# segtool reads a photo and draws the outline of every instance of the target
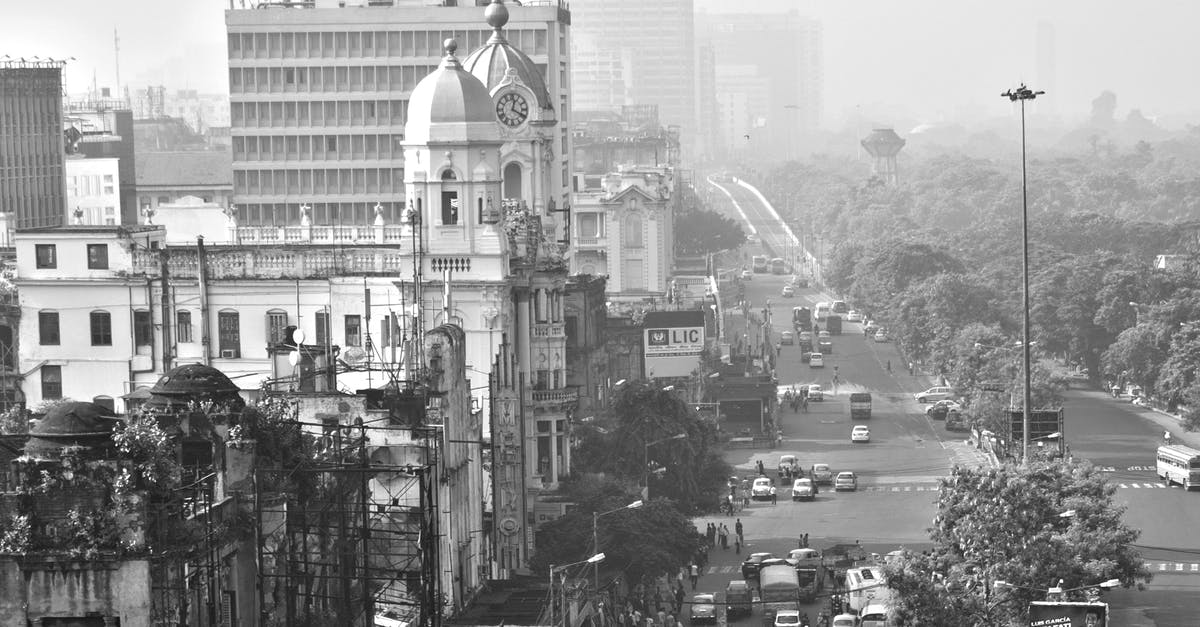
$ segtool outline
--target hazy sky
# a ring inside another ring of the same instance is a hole
[[[944,117],[1002,115],[1008,108],[997,94],[1023,78],[1038,88],[1034,49],[1038,21],[1052,22],[1056,32],[1057,81],[1051,97],[1058,112],[1083,115],[1098,92],[1108,88],[1118,95],[1119,117],[1132,108],[1141,108],[1147,115],[1174,118],[1186,113],[1200,121],[1200,81],[1195,80],[1195,62],[1200,59],[1200,39],[1193,32],[1200,19],[1200,1],[1192,0],[889,0],[694,0],[698,9],[767,12],[795,8],[822,21],[825,34],[825,106],[828,118],[836,121],[858,105],[869,111],[899,108],[918,118],[934,122]],[[66,71],[69,91],[84,92],[95,76],[101,87],[115,83],[113,29],[120,30],[121,83],[139,86],[152,83],[217,93],[227,91],[224,16],[230,0],[6,0],[0,27],[0,55],[75,57]]]

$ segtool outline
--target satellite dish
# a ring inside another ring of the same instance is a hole
[[[292,333],[292,339],[294,343],[298,346],[302,344],[306,338],[303,329],[297,327]]]
[[[348,347],[342,354],[341,359],[348,364],[354,365],[363,362],[366,358],[366,353],[364,349],[355,346],[353,347]]]
[[[293,367],[297,366],[300,360],[300,353],[297,349],[297,351],[293,351],[288,354],[288,358],[289,364],[293,366]]]

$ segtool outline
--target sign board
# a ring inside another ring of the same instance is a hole
[[[688,377],[699,367],[701,353],[706,344],[704,313],[698,309],[693,311],[647,312],[644,323],[644,346],[645,372],[652,377]]]
[[[989,382],[985,382],[978,385],[981,391],[992,392],[1003,392],[1007,391],[1007,387],[1002,383]]]
[[[1063,409],[1055,410],[1034,410],[1030,412],[1030,442],[1041,441],[1047,442],[1046,447],[1053,443],[1061,451],[1065,440],[1063,428]],[[1019,410],[1010,410],[1010,440],[1014,445],[1023,442],[1023,412]],[[1060,433],[1059,437],[1053,440],[1045,437],[1055,433]]]
[[[1083,602],[1056,602],[1036,601],[1029,604],[1029,627],[1108,627],[1108,604],[1100,602],[1093,603]]]

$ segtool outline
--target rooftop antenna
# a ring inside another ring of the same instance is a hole
[[[113,41],[114,45],[114,54],[116,77],[116,85],[115,83],[114,93],[119,94],[121,85],[119,63],[119,38],[117,29],[114,27],[114,37]]]

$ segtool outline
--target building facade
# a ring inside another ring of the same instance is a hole
[[[310,207],[310,220],[317,225],[370,226],[379,207],[387,223],[398,223],[406,202],[402,125],[408,117],[409,96],[419,81],[437,67],[445,38],[456,38],[465,52],[482,47],[493,32],[478,21],[479,7],[431,5],[427,2],[400,0],[391,2],[306,3],[292,3],[286,10],[269,3],[227,11],[235,201],[242,225],[282,225],[299,223],[302,205]],[[549,103],[564,122],[569,108],[569,63],[570,15],[563,1],[512,7],[507,39],[524,51],[542,76]],[[551,199],[560,210],[568,200],[570,137],[556,126],[540,128],[549,192],[533,206],[545,217],[559,221],[561,214],[549,213]]]
[[[88,158],[116,158],[118,162],[118,192],[121,201],[118,208],[119,224],[136,224],[138,220],[138,210],[136,200],[136,175],[134,126],[132,112],[125,101],[117,99],[90,98],[83,100],[68,102],[65,108],[64,128],[72,141],[69,149]]]
[[[617,102],[620,94],[601,95],[602,90],[624,86],[624,96],[618,104],[657,105],[662,125],[680,127],[680,134],[685,153],[693,156],[696,144],[695,101],[696,97],[693,0],[661,0],[654,2],[639,0],[574,0],[571,5],[576,37],[594,46],[587,65],[575,65],[572,81],[575,89],[582,93],[594,94],[589,101],[574,107],[580,110],[597,109],[604,101]],[[624,81],[613,80],[612,63],[619,58]]]
[[[0,207],[13,218],[8,221],[11,229],[40,228],[64,224],[65,188],[62,88],[62,63],[53,61],[41,63],[21,61],[0,62],[0,150]]]
[[[67,197],[65,222],[71,224],[102,225],[119,225],[121,202],[118,184],[119,176],[119,158],[86,158],[79,155],[70,155],[65,162]]]

